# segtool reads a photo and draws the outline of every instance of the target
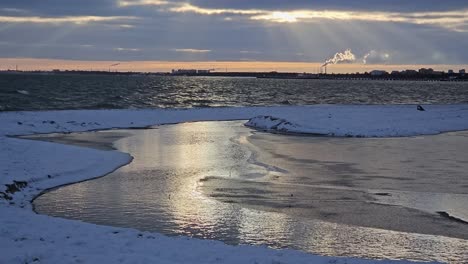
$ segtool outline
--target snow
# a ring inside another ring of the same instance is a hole
[[[97,129],[139,127],[162,124],[196,121],[221,120],[245,120],[254,118],[247,124],[256,128],[296,133],[306,133],[342,136],[383,137],[406,136],[411,136],[423,134],[436,134],[449,131],[464,130],[468,129],[468,105],[424,105],[425,111],[417,111],[415,105],[318,105],[316,106],[258,107],[218,108],[210,108],[170,110],[166,109],[144,110],[77,110],[33,112],[0,112],[0,135],[14,135],[40,133],[82,131]],[[287,122],[276,127],[276,122],[263,118],[262,116],[272,117],[276,119],[282,119]]]
[[[108,227],[34,214],[30,201],[39,194],[49,188],[102,176],[130,162],[132,158],[128,154],[115,151],[108,151],[14,138],[10,136],[40,133],[84,131],[114,128],[143,127],[153,125],[194,121],[217,120],[240,120],[253,118],[246,124],[256,128],[289,133],[315,133],[340,136],[405,136],[421,134],[435,134],[448,131],[468,129],[468,105],[439,106],[435,105],[425,106],[426,112],[417,111],[415,106],[323,106],[281,107],[212,108],[179,110],[91,110],[24,112],[0,112],[0,198],[0,222],[0,263],[289,263],[375,263],[370,260],[316,256],[292,250],[275,250],[264,247],[242,246],[229,246],[220,242],[199,240],[184,237],[170,238],[159,234],[143,232],[131,229]],[[393,261],[381,261],[381,263],[393,263]]]
[[[332,136],[363,137],[396,137],[438,134],[444,132],[464,130],[468,129],[468,107],[463,105],[453,106],[425,106],[426,111],[417,111],[415,106],[358,106],[338,106],[320,107],[309,109],[299,112],[295,115],[287,112],[283,113],[257,116],[249,120],[245,125],[255,128],[275,132],[317,134]]]
[[[264,247],[240,246],[229,246],[217,241],[200,240],[183,237],[166,237],[159,234],[144,232],[140,232],[136,230],[102,226],[33,214],[29,211],[17,208],[9,208],[6,214],[2,214],[2,219],[0,246],[2,250],[0,257],[0,263],[234,263],[346,263],[374,263],[375,261],[346,258],[336,258],[316,256],[292,250],[275,250]],[[378,263],[396,263],[396,261],[382,261]]]

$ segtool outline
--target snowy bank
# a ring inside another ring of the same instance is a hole
[[[302,112],[295,114],[286,112],[272,115],[262,115],[251,118],[246,125],[254,128],[274,132],[315,134],[331,136],[362,137],[396,137],[438,134],[444,132],[464,130],[468,129],[468,106],[459,105],[461,106],[425,106],[426,111],[417,111],[416,106],[325,106],[322,108],[306,109]]]
[[[307,133],[343,136],[385,137],[438,134],[443,132],[463,130],[468,130],[468,105],[424,105],[425,111],[418,111],[415,105],[319,105],[317,106],[259,107],[187,109],[175,110],[164,109],[144,110],[77,110],[33,112],[0,112],[0,135],[20,135],[36,133],[67,132],[86,131],[98,129],[140,127],[163,124],[197,121],[222,120],[244,120],[252,119],[246,124],[256,128],[296,133]],[[279,119],[282,123],[278,124]]]
[[[275,250],[262,247],[238,246],[229,246],[220,242],[183,238],[171,238],[152,233],[140,232],[130,229],[108,227],[38,215],[32,212],[30,201],[44,190],[65,184],[102,176],[131,161],[131,156],[115,151],[107,151],[43,142],[12,138],[7,136],[40,133],[86,131],[100,129],[138,127],[191,121],[248,119],[258,116],[273,116],[279,119],[268,118],[252,119],[248,124],[261,129],[275,129],[279,131],[341,135],[393,136],[398,135],[435,134],[446,131],[468,129],[468,106],[426,106],[427,112],[418,112],[415,106],[333,106],[326,105],[305,107],[277,107],[217,108],[182,110],[101,110],[29,112],[0,112],[0,216],[0,263],[193,263],[375,263],[367,260],[315,256],[293,250]],[[392,261],[383,261],[380,263],[392,263]],[[278,120],[282,122],[273,124]]]

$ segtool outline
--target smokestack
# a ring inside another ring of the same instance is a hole
[[[326,66],[325,64],[321,66],[320,69],[320,74],[327,74],[327,64]]]
[[[111,67],[117,66],[121,64],[122,63],[117,63],[109,65],[109,72],[111,72]]]

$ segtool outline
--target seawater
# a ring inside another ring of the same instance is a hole
[[[334,104],[451,104],[468,103],[468,84],[461,82],[388,81],[318,80],[299,80],[213,77],[179,77],[99,75],[50,75],[28,74],[1,74],[0,79],[0,111],[33,110],[141,108],[181,108],[204,107],[243,106]]]

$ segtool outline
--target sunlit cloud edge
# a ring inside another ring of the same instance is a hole
[[[468,9],[464,9],[451,11],[429,12],[416,12],[412,13],[398,12],[372,11],[352,11],[330,10],[311,10],[307,9],[299,10],[290,10],[286,11],[276,10],[248,9],[214,8],[206,8],[187,3],[173,2],[154,0],[137,0],[133,1],[125,0],[120,0],[118,5],[122,7],[142,5],[143,6],[147,5],[155,6],[164,12],[183,13],[191,13],[210,16],[217,15],[224,15],[228,16],[233,15],[241,16],[253,21],[276,23],[309,23],[321,20],[348,21],[394,22],[399,23],[407,23],[421,25],[430,25],[445,28],[449,30],[461,32],[468,32]],[[231,17],[228,21],[232,21]]]

